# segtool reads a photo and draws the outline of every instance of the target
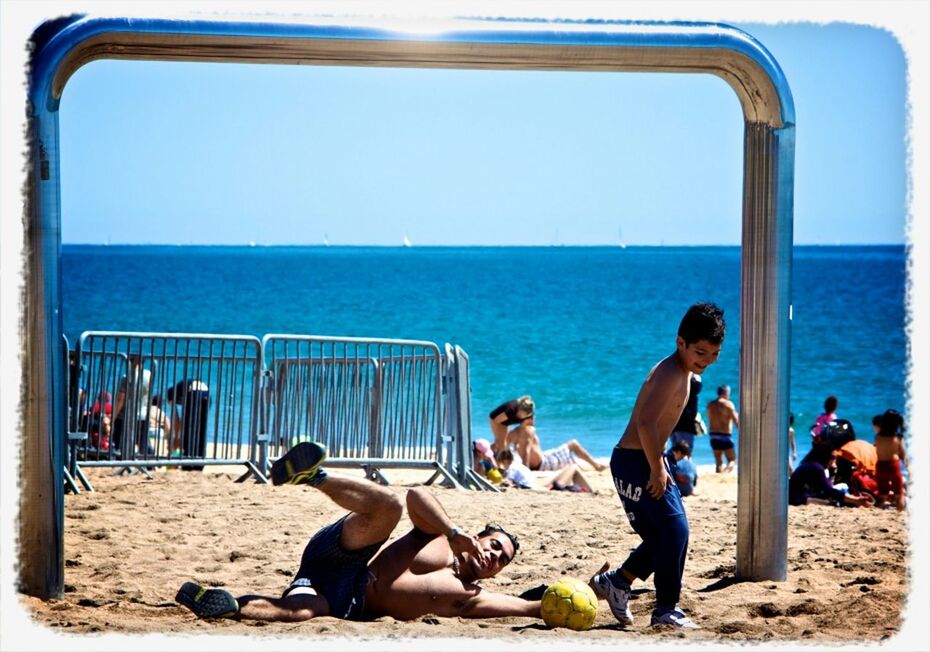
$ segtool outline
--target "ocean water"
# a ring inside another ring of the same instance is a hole
[[[739,406],[739,247],[412,247],[206,247],[65,245],[61,251],[65,333],[73,345],[84,330],[196,332],[260,335],[279,333],[420,339],[461,345],[471,358],[474,437],[490,436],[485,415],[502,401],[527,393],[537,400],[537,427],[545,447],[575,437],[596,456],[607,457],[626,425],[638,390],[650,367],[674,350],[677,325],[692,302],[709,299],[724,308],[729,331],[718,363],[707,369],[699,402],[702,412],[719,384],[729,384]],[[888,408],[905,409],[907,338],[905,328],[906,252],[903,246],[797,247],[794,251],[791,402],[800,453],[809,449],[808,429],[829,393],[839,397],[839,416],[852,420],[859,438],[872,440],[871,416]],[[713,463],[707,437],[696,440],[695,462]]]

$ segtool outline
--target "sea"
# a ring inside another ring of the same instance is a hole
[[[718,362],[705,371],[699,405],[706,421],[706,405],[721,384],[731,385],[733,402],[739,407],[740,247],[397,247],[66,245],[62,247],[63,329],[73,346],[83,331],[98,330],[261,335],[275,333],[426,340],[459,345],[470,355],[474,438],[490,437],[486,414],[505,400],[529,393],[537,404],[536,423],[544,448],[575,438],[596,457],[607,458],[626,425],[639,388],[654,363],[674,351],[677,327],[683,313],[695,301],[713,301],[726,311],[727,335]],[[800,455],[810,449],[809,429],[829,394],[839,398],[838,416],[851,420],[858,438],[872,441],[871,417],[890,407],[905,412],[907,400],[906,248],[890,246],[796,246],[793,253],[790,403]],[[693,457],[699,466],[713,465],[708,437],[697,438]]]

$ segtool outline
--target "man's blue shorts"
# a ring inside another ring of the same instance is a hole
[[[359,620],[363,618],[365,591],[368,583],[368,564],[383,544],[383,541],[359,550],[347,551],[342,547],[340,539],[346,516],[334,523],[320,529],[310,540],[303,553],[300,567],[295,576],[295,580],[308,579],[315,591],[327,599],[331,616],[348,620]],[[285,594],[295,586],[292,584]]]
[[[727,433],[711,432],[710,435],[710,444],[712,449],[715,450],[725,451],[734,448],[734,444],[731,435]]]

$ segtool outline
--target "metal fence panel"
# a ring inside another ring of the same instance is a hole
[[[446,462],[443,447],[448,441],[443,393],[444,360],[436,343],[422,341],[269,334],[262,339],[262,347],[272,391],[268,392],[272,403],[267,408],[270,455],[279,456],[300,439],[319,441],[328,447],[328,464],[333,466],[416,467],[444,469]]]
[[[206,334],[99,332],[83,332],[78,345],[79,382],[71,391],[71,430],[89,435],[76,451],[83,466],[129,466],[167,464],[196,469],[208,464],[231,464],[252,462],[255,448],[262,364],[260,341],[255,337]]]

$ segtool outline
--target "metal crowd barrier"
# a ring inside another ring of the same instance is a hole
[[[269,399],[266,411],[269,454],[278,457],[300,440],[320,441],[328,448],[327,465],[337,467],[362,467],[370,479],[388,483],[381,471],[387,468],[422,468],[436,471],[428,483],[441,476],[448,485],[460,486],[450,469],[449,444],[451,440],[443,397],[444,358],[436,344],[424,341],[269,334],[262,339]]]
[[[266,483],[270,462],[301,440],[319,441],[328,447],[327,466],[362,468],[370,479],[387,483],[383,468],[419,468],[435,470],[427,485],[438,479],[453,487],[494,488],[472,471],[470,390],[467,353],[447,343],[444,355],[436,344],[424,341],[270,334],[262,338],[232,335],[90,331],[82,334],[75,350],[64,347],[68,362],[68,461],[65,477],[68,490],[78,492],[78,482],[93,491],[80,467],[115,467],[121,472],[147,472],[158,465],[197,471],[208,465],[244,465],[248,469],[239,481],[251,476]]]
[[[458,482],[467,488],[500,492],[498,488],[475,470],[472,437],[470,372],[468,354],[460,347],[446,344],[447,376],[448,389],[447,393],[449,422],[449,427],[452,434],[452,445],[450,449],[450,459],[454,460],[453,470]]]
[[[176,466],[186,470],[200,470],[207,465],[246,465],[247,471],[240,480],[252,475],[266,483],[265,473],[254,460],[262,365],[261,344],[255,337],[198,334],[136,333],[96,331],[82,333],[74,358],[78,368],[69,393],[69,466],[115,467],[145,473],[155,466]]]

